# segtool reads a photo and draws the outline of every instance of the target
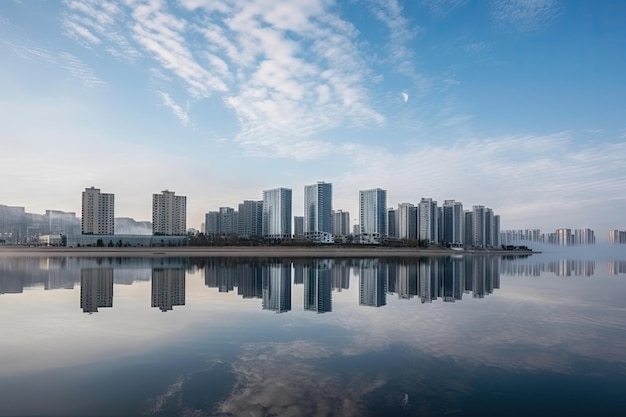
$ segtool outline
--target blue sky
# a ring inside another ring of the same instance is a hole
[[[116,194],[116,216],[151,219],[151,195],[167,188],[188,197],[188,227],[199,227],[205,212],[262,196],[262,190],[283,186],[293,188],[294,214],[302,214],[304,185],[322,181],[334,183],[334,208],[349,211],[354,221],[358,216],[358,190],[379,187],[387,189],[389,207],[426,197],[461,200],[466,208],[483,203],[502,216],[502,228],[594,228],[600,237],[610,228],[626,229],[626,1],[491,0],[343,1],[321,0],[216,0],[140,1],[73,0],[62,2],[1,1],[0,6],[0,204],[25,206],[31,213],[54,209],[80,212],[80,192],[91,185]]]

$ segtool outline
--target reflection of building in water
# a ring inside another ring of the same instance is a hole
[[[294,284],[296,285],[303,284],[304,282],[304,264],[300,262],[294,262]]]
[[[312,265],[307,265],[304,270],[304,309],[321,313],[332,311],[331,290],[331,271],[332,265],[330,262],[318,261],[314,261]]]
[[[387,279],[386,269],[375,259],[364,259],[360,261],[359,280],[359,305],[380,307],[381,306],[386,305],[386,277]]]
[[[176,269],[154,268],[152,271],[152,276],[151,307],[158,307],[163,313],[173,309],[173,306],[180,306],[185,305],[185,269]]]
[[[388,282],[395,282],[398,295],[398,298],[403,299],[410,299],[417,295],[418,283],[417,281],[418,277],[418,268],[416,264],[396,264],[397,278],[394,280],[389,277]],[[391,270],[388,267],[388,269],[391,274]],[[391,292],[389,287],[387,291]]]
[[[81,269],[81,280],[80,307],[87,313],[97,312],[99,308],[112,307],[113,301],[113,268],[91,269]]]
[[[544,271],[553,273],[557,276],[590,276],[594,274],[595,266],[595,261],[589,260],[582,260],[560,259],[562,260],[546,263]]]
[[[626,274],[626,261],[612,261],[614,262],[609,262],[607,268],[609,276],[610,275]]]
[[[437,278],[439,269],[437,259],[425,258],[427,259],[420,259],[418,267],[418,293],[422,303],[429,303],[437,299],[439,292],[439,282]]]
[[[517,258],[504,258],[502,262],[502,273],[507,275],[538,276],[542,273],[548,272],[560,276],[592,276],[595,272],[595,261],[591,260],[583,260],[563,259],[541,263],[534,262],[533,259]],[[609,272],[611,275],[611,268],[609,263]]]
[[[332,289],[340,292],[344,289],[349,289],[350,275],[350,267],[349,263],[345,260],[336,260],[331,271]]]
[[[462,295],[465,289],[464,274],[465,271],[462,264],[462,259],[456,258],[447,258],[441,261],[439,272],[440,292],[439,294],[442,298],[444,302],[452,302],[462,299]]]
[[[238,289],[238,295],[242,296],[244,299],[249,298],[262,298],[262,276],[261,267],[257,265],[240,265],[238,268],[236,285]]]
[[[210,288],[217,288],[219,292],[228,292],[233,291],[237,286],[237,294],[245,298],[262,298],[262,287],[261,266],[255,263],[240,262],[235,259],[229,259],[227,260],[212,260],[204,267],[205,279],[205,285]]]
[[[266,310],[272,310],[280,313],[290,311],[291,309],[291,266],[288,264],[271,264],[262,266],[262,293],[263,299],[262,304],[262,308]]]

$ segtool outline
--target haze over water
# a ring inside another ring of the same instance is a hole
[[[491,256],[390,259],[119,258],[0,258],[0,320],[4,332],[0,344],[0,415],[286,415],[386,416],[391,415],[620,415],[626,406],[626,302],[626,257],[609,260],[548,254],[520,258]]]

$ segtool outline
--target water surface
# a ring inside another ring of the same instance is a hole
[[[22,257],[0,259],[0,415],[100,415],[279,416],[500,415],[623,415],[626,405],[626,262],[535,255],[531,257],[468,256],[401,259],[106,258]]]

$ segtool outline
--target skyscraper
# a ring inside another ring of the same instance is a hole
[[[318,183],[304,187],[304,230],[305,234],[319,232],[332,233],[332,184],[323,182]]]
[[[480,205],[474,205],[472,211],[472,246],[477,247],[485,247],[487,242],[486,235],[486,210],[484,206]]]
[[[387,231],[386,200],[386,190],[377,188],[374,189],[359,191],[359,210],[360,232],[362,234],[385,236]]]
[[[263,191],[263,235],[272,238],[290,238],[292,233],[292,190],[285,188],[279,188],[277,189],[267,190]]]
[[[402,239],[417,239],[417,216],[418,210],[413,204],[409,203],[402,203],[398,205],[397,215],[398,223],[398,237]]]
[[[387,236],[393,238],[399,238],[399,233],[398,229],[399,225],[398,214],[398,210],[391,208],[387,208]]]
[[[186,196],[176,196],[174,192],[165,189],[161,194],[153,194],[152,219],[152,227],[154,235],[186,235]]]
[[[245,200],[238,205],[238,234],[243,237],[260,236],[262,235],[262,222],[263,202],[261,201]]]
[[[431,243],[438,243],[438,217],[437,202],[432,200],[432,198],[422,198],[418,206],[418,239],[427,241]]]
[[[443,233],[442,240],[443,242],[455,245],[462,245],[464,241],[464,223],[465,217],[462,203],[454,200],[445,200],[443,206],[442,205],[443,211],[442,225]]]
[[[82,211],[81,226],[82,234],[97,235],[114,235],[114,194],[101,193],[99,188],[91,187],[85,189],[82,194]]]

